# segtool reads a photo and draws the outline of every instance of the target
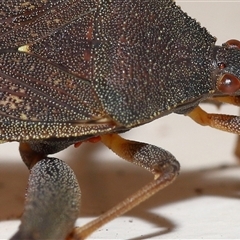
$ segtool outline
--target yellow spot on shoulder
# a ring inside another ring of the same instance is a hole
[[[26,114],[22,113],[20,116],[20,119],[25,120],[29,119],[28,118]]]
[[[28,2],[24,2],[20,5],[23,7],[29,6],[31,4],[28,0]]]
[[[30,46],[29,45],[25,45],[18,48],[19,53],[20,52],[30,52]]]
[[[53,22],[57,23],[57,24],[61,22],[61,20],[59,19],[54,19]]]

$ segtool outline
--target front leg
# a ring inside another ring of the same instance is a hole
[[[193,119],[196,122],[201,125],[206,126],[210,126],[210,127],[225,131],[232,133],[239,134],[240,136],[240,117],[238,116],[231,115],[217,114],[208,113],[206,112],[198,106],[199,107],[197,107],[189,113],[187,115]]]
[[[155,146],[149,144],[132,141],[127,140],[122,138],[116,134],[107,135],[101,136],[102,142],[114,152],[122,158],[128,161],[147,169],[154,174],[154,180],[149,183],[142,188],[138,191],[102,215],[98,218],[87,224],[82,227],[78,228],[74,231],[76,239],[84,239],[87,237],[97,229],[118,216],[123,214],[133,208],[153,195],[160,190],[164,188],[174,181],[178,174],[180,166],[173,155],[165,150]]]
[[[203,110],[198,106],[189,113],[187,115],[193,119],[193,120],[199,124],[204,126],[208,126],[225,131],[233,133],[240,135],[240,116],[227,115],[219,114],[214,114],[208,113]],[[240,105],[240,96],[227,96],[223,97],[216,97],[212,99],[213,101],[222,103],[226,103],[234,105],[239,107]],[[240,136],[238,136],[237,141],[237,143],[235,149],[235,153],[238,158],[240,158]]]

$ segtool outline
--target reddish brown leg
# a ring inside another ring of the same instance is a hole
[[[221,102],[228,103],[233,105],[240,106],[240,96],[227,96],[225,97],[219,97],[212,99],[219,102]],[[238,135],[237,140],[235,148],[235,154],[240,160],[240,135],[239,137]],[[239,133],[237,132],[233,131],[235,132],[233,133]],[[232,116],[233,118],[235,117],[233,116]]]
[[[233,105],[240,106],[240,96],[227,96],[225,97],[218,97],[214,98],[214,100],[219,102],[228,103]]]
[[[221,130],[237,134],[240,134],[240,117],[238,116],[229,115],[217,114],[210,114],[206,112],[203,110],[198,106],[192,111],[187,115],[190,117],[196,122],[204,126],[208,126]]]
[[[75,229],[75,235],[74,239],[84,239],[87,237],[97,229],[118,216],[123,214],[133,208],[153,195],[160,190],[164,188],[171,183],[172,183],[177,176],[180,168],[179,164],[176,160],[173,155],[163,149],[149,144],[132,141],[127,140],[122,138],[116,134],[106,135],[101,137],[102,142],[114,152],[121,157],[126,160],[140,166],[145,168],[150,171],[154,174],[154,180],[149,183],[142,188],[131,196],[126,199],[105,213],[95,220],[81,227]]]
[[[238,106],[240,106],[240,97],[238,96],[234,97],[220,97],[216,99],[219,101],[228,103]],[[238,135],[236,144],[235,149],[235,154],[240,160],[240,135],[239,137]]]

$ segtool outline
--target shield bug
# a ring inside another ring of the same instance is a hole
[[[239,134],[239,117],[226,115],[208,114],[199,107],[200,102],[209,99],[239,105],[240,71],[240,43],[236,40],[231,40],[220,46],[216,46],[216,39],[204,28],[180,9],[172,0],[126,1],[119,0],[107,1],[72,1],[68,0],[48,1],[9,1],[0,2],[1,16],[0,52],[1,62],[0,137],[2,142],[16,141],[20,143],[20,153],[24,162],[30,170],[30,175],[25,210],[19,230],[11,239],[72,238],[83,239],[105,223],[131,209],[174,181],[179,171],[179,164],[172,154],[161,148],[148,144],[123,139],[118,134],[171,113],[187,115],[200,124]],[[101,141],[123,159],[145,168],[154,174],[154,180],[134,194],[92,222],[71,232],[76,215],[78,206],[79,190],[72,172],[58,159],[49,158],[48,154],[55,153],[73,144],[78,145],[83,141]],[[57,194],[65,196],[69,206],[61,222],[55,227],[50,216],[56,217],[67,204],[58,200]],[[56,210],[49,205],[53,201],[61,206]],[[66,194],[62,194],[59,184],[64,176],[62,187]],[[73,195],[66,190],[73,188]],[[67,229],[60,227],[66,223]],[[44,212],[39,208],[45,205]],[[49,180],[51,184],[42,184]],[[69,200],[69,195],[73,196],[73,200]],[[67,226],[70,218],[72,223]]]

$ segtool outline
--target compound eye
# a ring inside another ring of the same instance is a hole
[[[232,39],[228,41],[227,40],[226,45],[231,48],[236,48],[240,49],[240,41],[239,41],[235,39]]]
[[[218,84],[218,88],[221,92],[230,94],[235,92],[239,90],[240,88],[240,82],[238,78],[233,75],[229,74],[224,74],[220,80],[219,80]]]

